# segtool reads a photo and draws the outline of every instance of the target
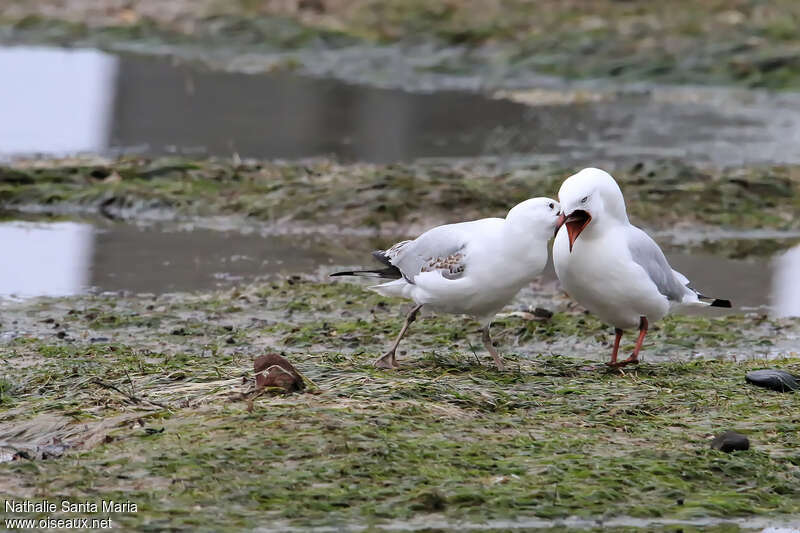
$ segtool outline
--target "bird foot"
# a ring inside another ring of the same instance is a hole
[[[379,368],[390,369],[394,369],[398,368],[394,352],[388,352],[373,362],[373,366]]]
[[[627,359],[619,361],[606,363],[607,366],[613,368],[620,368],[626,366],[630,364],[637,364],[640,362],[638,357],[632,356]]]

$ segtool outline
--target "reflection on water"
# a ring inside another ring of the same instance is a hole
[[[321,241],[322,237],[304,236],[265,236],[225,231],[142,228],[124,224],[60,222],[56,223],[10,222],[0,224],[0,240],[4,245],[4,258],[0,266],[0,295],[18,297],[74,295],[91,289],[103,291],[127,290],[139,293],[159,293],[211,289],[281,274],[313,273],[322,266],[351,261],[353,252],[335,243]]]
[[[323,275],[333,270],[335,265],[364,265],[375,243],[321,235],[295,235],[285,236],[246,234],[237,231],[183,230],[174,227],[146,228],[125,224],[99,221],[92,224],[66,222],[52,223],[12,222],[0,224],[0,238],[5,245],[4,261],[0,267],[0,295],[26,297],[42,295],[55,296],[75,294],[88,290],[124,290],[142,293],[205,290],[282,275],[301,273]],[[708,254],[672,251],[667,254],[671,265],[691,279],[694,285],[707,294],[732,300],[736,311],[765,311],[770,308],[777,316],[800,316],[800,245],[772,260],[765,258],[733,260]],[[554,276],[554,272],[547,272],[544,277]]]
[[[46,224],[16,222],[0,224],[0,241],[4,246],[3,259],[0,263],[0,294],[27,297],[43,295],[52,296],[65,296],[80,293],[86,288],[89,281],[89,271],[94,239],[91,225],[67,222]]]
[[[78,50],[43,48],[0,48],[0,142],[0,156],[22,153],[46,153],[64,155],[80,152],[104,152],[108,147],[118,62],[117,58],[94,50]]]
[[[773,312],[778,316],[800,316],[800,246],[797,246],[775,258],[773,265],[774,273],[772,288],[772,294]]]
[[[81,151],[136,151],[154,155],[173,152],[279,158],[334,155],[344,160],[387,162],[425,157],[515,156],[570,164],[601,164],[655,157],[680,157],[687,160],[731,165],[742,163],[800,163],[800,95],[738,92],[722,89],[686,89],[664,88],[648,92],[610,94],[598,101],[560,102],[544,97],[529,105],[468,92],[446,91],[418,93],[350,85],[341,82],[276,73],[254,75],[212,71],[163,59],[124,55],[115,56],[89,50],[15,47],[0,49],[0,117],[0,154],[39,152],[54,153]]]

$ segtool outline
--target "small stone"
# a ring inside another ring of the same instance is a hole
[[[719,450],[728,453],[739,450],[748,450],[750,446],[749,440],[745,435],[732,431],[726,431],[713,439],[711,443],[711,448]]]
[[[67,334],[65,331],[59,331],[56,335],[57,338],[62,339],[66,338]]]
[[[755,370],[747,373],[745,378],[748,383],[780,392],[790,392],[800,388],[800,384],[793,375],[781,370],[771,369]]]

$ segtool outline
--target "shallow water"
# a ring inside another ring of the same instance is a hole
[[[214,289],[282,275],[305,274],[324,276],[342,267],[372,265],[370,250],[392,243],[355,236],[313,234],[277,235],[255,231],[197,229],[165,224],[142,226],[98,220],[53,222],[19,221],[0,223],[0,237],[7,251],[0,269],[0,295],[8,297],[61,296],[93,291],[129,291],[139,293],[158,293]],[[800,316],[800,278],[795,274],[800,268],[800,246],[779,253],[773,258],[752,258],[736,260],[666,244],[665,248],[672,266],[689,277],[695,287],[709,295],[733,300],[736,311],[770,312],[779,316]],[[543,276],[547,280],[555,279],[551,264]]]
[[[800,163],[800,95],[760,93],[722,89],[661,88],[654,90],[584,91],[576,98],[565,98],[569,89],[554,87],[507,96],[530,104],[464,91],[410,92],[353,85],[337,81],[304,77],[288,73],[250,74],[212,71],[172,60],[131,55],[113,55],[93,50],[20,47],[0,48],[0,69],[5,80],[0,89],[0,157],[34,153],[54,154],[131,152],[149,154],[175,153],[288,159],[331,155],[344,160],[387,162],[428,157],[502,156],[570,164],[601,164],[655,157],[679,157],[686,160],[726,165],[745,163]]]
[[[19,298],[38,296],[66,296],[92,291],[130,291],[138,293],[159,293],[213,289],[280,275],[311,273],[352,259],[352,254],[341,241],[313,235],[297,235],[283,236],[201,229],[186,230],[172,226],[143,227],[97,221],[43,223],[27,221],[0,223],[0,237],[7,248],[0,271],[0,295]]]

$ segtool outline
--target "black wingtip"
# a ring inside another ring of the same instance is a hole
[[[372,256],[378,261],[388,267],[392,267],[393,266],[390,259],[386,254],[386,251],[382,250],[376,250],[372,252]]]
[[[711,302],[710,306],[715,307],[726,308],[730,308],[733,306],[732,305],[730,300],[720,299],[716,299],[712,302]]]
[[[329,277],[346,276],[354,275],[356,273],[353,271],[341,271],[343,272],[338,272],[329,274]]]

